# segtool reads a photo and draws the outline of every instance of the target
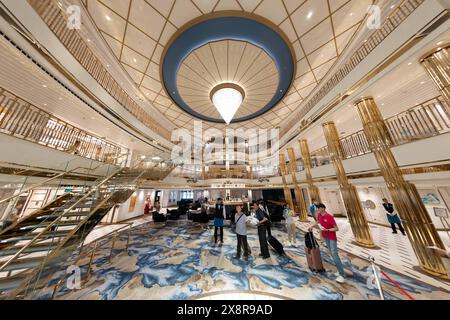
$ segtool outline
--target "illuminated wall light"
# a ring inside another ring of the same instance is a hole
[[[313,13],[313,11],[310,11],[307,16],[307,19],[310,19],[312,17]]]

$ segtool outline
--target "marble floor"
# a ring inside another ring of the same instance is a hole
[[[220,247],[213,246],[212,241],[213,229],[204,229],[199,225],[186,221],[171,221],[166,224],[155,224],[147,217],[135,221],[128,250],[125,249],[128,233],[121,232],[113,252],[113,260],[109,261],[111,242],[97,248],[93,261],[91,276],[83,282],[80,289],[69,289],[65,280],[57,289],[55,299],[200,299],[317,299],[321,300],[360,299],[379,300],[378,290],[369,280],[373,272],[367,261],[345,251],[340,252],[341,258],[349,275],[344,284],[336,283],[334,274],[336,270],[325,247],[321,249],[326,272],[319,274],[311,272],[307,267],[302,233],[297,233],[297,245],[293,246],[286,243],[286,230],[283,224],[273,226],[273,235],[285,244],[286,255],[280,256],[271,250],[271,259],[263,260],[258,257],[259,245],[255,228],[249,229],[249,242],[253,254],[249,261],[234,259],[236,242],[235,235],[229,227],[225,228],[224,246]],[[450,292],[446,290],[390,270],[385,270],[391,278],[395,281],[415,299],[450,299]],[[55,286],[61,277],[66,276],[66,267],[55,271],[52,279],[44,290],[40,291],[35,299],[50,299]],[[385,297],[391,300],[408,299],[401,291],[385,279],[381,279]],[[81,269],[81,274],[86,274],[89,262],[89,255],[78,260],[77,264]],[[68,261],[67,266],[74,262]]]
[[[407,236],[403,236],[398,230],[398,234],[392,234],[392,229],[381,225],[369,224],[371,232],[374,242],[378,248],[374,249],[370,249],[359,246],[354,243],[354,239],[349,222],[346,218],[335,218],[339,228],[338,237],[338,248],[346,252],[362,257],[373,256],[377,265],[378,265],[384,270],[394,270],[402,274],[427,283],[450,292],[450,283],[428,275],[423,272],[419,269],[417,259]],[[450,248],[450,238],[446,232],[439,232],[441,238],[446,245]],[[307,231],[309,223],[303,223],[298,221],[297,226],[301,231]]]

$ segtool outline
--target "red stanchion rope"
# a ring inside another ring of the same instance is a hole
[[[416,300],[410,295],[403,289],[393,280],[385,273],[384,272],[380,270],[381,274],[383,275],[392,283],[403,293],[410,299],[412,300]]]

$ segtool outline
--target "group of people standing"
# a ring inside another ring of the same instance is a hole
[[[236,205],[236,213],[234,217],[235,230],[237,238],[237,249],[235,258],[240,259],[242,253],[245,261],[247,261],[250,254],[250,249],[247,238],[247,225],[252,219],[256,225],[260,247],[260,252],[259,256],[265,259],[270,258],[268,244],[268,240],[271,236],[270,224],[271,226],[270,218],[262,201],[254,201],[251,206],[252,214],[250,218],[246,216],[241,205]],[[341,283],[345,282],[346,275],[343,264],[339,256],[337,242],[337,233],[339,229],[333,216],[326,211],[326,206],[313,199],[312,203],[309,210],[314,219],[308,228],[310,232],[315,228],[319,229],[322,241],[328,249],[330,253],[337,270],[335,274],[337,282]],[[226,217],[223,200],[218,198],[215,205],[214,226],[214,241],[215,245],[223,246],[223,231],[224,221]],[[283,216],[285,220],[288,237],[288,242],[292,245],[296,245],[296,230],[295,217],[298,215],[286,204],[283,209]],[[387,199],[383,199],[383,207],[385,208],[388,220],[392,227],[393,233],[397,233],[395,224],[396,225],[404,235],[405,233],[399,218],[394,209],[392,204],[387,201]]]

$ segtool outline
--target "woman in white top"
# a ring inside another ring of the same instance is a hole
[[[294,218],[296,215],[292,209],[286,204],[283,211],[283,216],[285,219],[287,229],[288,233],[288,240],[291,244],[295,244],[296,242],[296,227],[295,223]]]
[[[235,257],[236,259],[240,259],[241,253],[241,248],[243,249],[244,253],[244,260],[247,261],[248,259],[249,253],[249,249],[247,239],[247,219],[246,215],[242,211],[242,206],[237,204],[236,208],[235,221],[236,226],[235,230],[237,237],[237,253]]]

